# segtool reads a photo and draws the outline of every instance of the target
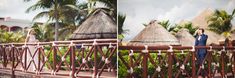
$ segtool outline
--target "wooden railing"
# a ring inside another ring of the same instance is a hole
[[[207,76],[208,78],[212,78],[217,76],[224,77],[234,77],[235,67],[235,47],[213,46],[119,46],[118,56],[120,61],[119,63],[119,67],[124,66],[128,74],[124,77],[131,78],[139,77],[148,78],[167,78],[184,78],[186,77],[191,78],[196,78],[200,76]],[[197,61],[197,50],[199,49],[207,49],[207,53],[205,57],[205,58],[201,64]],[[142,71],[137,71],[138,69]],[[152,71],[150,73],[150,70],[154,70]]]
[[[116,73],[117,69],[116,64],[116,60],[117,45],[116,47],[117,40],[115,39],[95,39],[93,40],[85,40],[63,41],[46,42],[30,43],[14,43],[0,44],[0,57],[1,55],[0,62],[0,68],[3,69],[11,69],[14,76],[15,72],[16,71],[20,71],[28,73],[34,73],[40,75],[44,74],[59,75],[64,75],[74,77],[79,77],[79,73],[85,71],[91,72],[93,73],[92,77],[97,77],[101,76],[104,71]],[[34,47],[36,51],[30,51],[30,47]],[[35,70],[31,70],[30,67],[31,66],[35,67]]]

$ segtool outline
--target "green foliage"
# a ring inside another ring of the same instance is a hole
[[[189,32],[192,36],[198,28],[199,27],[193,27],[193,26],[192,22],[185,23],[181,25],[179,24],[171,25],[169,21],[170,20],[164,20],[158,23],[164,27],[164,28],[168,30],[168,32],[170,32],[174,35],[180,30],[183,28],[187,29],[188,31],[189,29]]]
[[[25,34],[22,32],[21,31],[17,32],[9,32],[4,30],[0,30],[0,43],[6,43],[19,42],[24,42],[25,40]]]
[[[183,54],[181,51],[179,51],[175,50],[174,53],[175,57],[172,57],[172,67],[173,77],[175,77],[175,75],[179,70],[181,65],[188,56],[189,56],[188,60],[184,66],[185,66],[185,70],[188,72],[192,72],[192,56],[190,51],[189,50],[185,50]],[[160,57],[162,62],[164,63],[160,64],[158,53],[157,51],[154,51],[150,53],[150,57],[152,57],[156,65],[161,67],[161,72],[164,73],[164,78],[169,77],[166,75],[168,71],[168,66],[165,65],[168,63],[168,54],[166,54],[167,52],[162,51],[162,52]],[[216,51],[212,52],[211,62],[211,70],[214,71],[215,71],[215,68],[218,68],[218,70],[221,70],[221,55],[220,51]],[[118,59],[118,77],[123,78],[124,78],[128,75],[127,68],[120,59],[119,57]],[[232,61],[230,56],[231,52],[224,52],[225,54],[224,58],[225,62],[225,72],[232,72]],[[132,69],[134,69],[134,71],[133,75],[137,78],[141,78],[143,72],[141,66],[142,65],[138,65]],[[125,63],[126,61],[129,65],[130,61],[128,50],[119,50],[119,54],[121,54],[125,61]],[[148,58],[148,74],[151,78],[156,70],[156,68],[149,60]],[[206,60],[206,62],[204,64],[205,69],[207,70],[208,66],[208,60]],[[142,53],[134,53],[134,56],[137,60],[137,57]],[[214,65],[212,63],[219,63],[220,65],[217,67]],[[200,65],[196,64],[196,71],[198,71],[199,66]],[[179,77],[182,78],[186,76],[181,74]],[[154,77],[159,77],[160,75],[159,74]],[[190,75],[192,74],[190,73],[186,73]],[[139,59],[142,60],[143,58]],[[178,60],[179,62],[175,61]],[[210,58],[209,56],[208,58]]]
[[[160,22],[158,23],[170,32],[173,31],[175,27],[170,24],[169,20],[164,20]]]
[[[31,27],[33,28],[35,32],[36,38],[37,39],[42,42],[46,42],[54,40],[53,39],[53,32],[54,34],[53,30],[54,31],[52,27],[48,24],[43,25],[37,24],[36,23]]]
[[[88,5],[87,3],[88,9],[87,7],[89,15],[93,13],[97,8],[95,7],[97,3],[97,2],[101,3],[105,5],[105,7],[101,7],[101,9],[105,10],[109,15],[113,17],[114,21],[117,22],[117,0],[88,0]]]
[[[192,23],[193,22],[187,22],[189,23],[185,23],[181,25],[177,24],[175,25],[175,29],[173,30],[176,34],[180,29],[184,28],[190,31],[189,32],[192,36],[198,28],[199,27],[194,27]]]
[[[84,3],[78,4],[78,1],[76,0],[53,0],[55,1],[49,0],[51,1],[43,0],[38,0],[35,4],[29,7],[26,11],[27,13],[33,11],[39,10],[39,9],[43,10],[43,11],[37,14],[33,19],[34,20],[44,17],[48,17],[48,22],[51,21],[56,21],[55,24],[55,40],[58,40],[59,31],[58,33],[59,27],[59,23],[61,23],[69,25],[69,26],[62,29],[63,30],[72,28],[72,29],[82,22],[86,16],[87,14],[86,10],[83,9],[86,9],[86,3],[84,6]],[[27,2],[32,0],[25,0]],[[64,34],[62,35],[66,35],[68,34]]]
[[[121,34],[126,33],[127,30],[124,30],[123,28],[126,17],[127,16],[119,13],[118,16],[118,34]]]
[[[235,8],[232,13],[233,14],[229,14],[224,10],[214,10],[216,11],[212,14],[214,15],[209,16],[207,20],[207,21],[209,25],[208,24],[209,29],[208,27],[209,30],[214,32],[218,34],[223,34],[226,38],[230,36],[230,33],[233,33],[231,32],[235,30],[232,30],[232,25],[231,20],[234,18]]]
[[[70,48],[66,47],[62,46],[64,47],[58,47],[56,58],[56,60],[57,64],[62,61],[62,59],[63,55],[65,59],[65,62],[63,62],[61,66],[66,66],[66,64],[65,63],[66,61],[68,65],[69,64],[71,63],[70,58],[71,58],[70,54],[70,50],[69,53],[65,56],[64,56],[66,53],[69,49]],[[46,64],[46,67],[49,69],[51,66],[53,69],[53,50],[50,50],[53,48],[50,46],[44,46],[44,51],[47,56],[49,56],[48,61]],[[83,63],[82,62],[82,55],[79,55],[80,52],[81,54],[81,48],[76,48],[75,51],[75,62],[76,60],[75,65],[77,67],[79,67],[79,64],[77,62]],[[116,65],[117,59],[116,59],[117,57],[116,52],[111,59],[111,63],[112,65]],[[91,68],[94,63],[94,54],[92,54],[91,58],[90,56],[91,60],[90,61],[86,60],[90,63],[87,65]],[[98,51],[97,59],[97,63],[101,62],[103,60],[101,60],[102,58],[100,53]],[[108,49],[105,47],[102,48],[102,49],[105,55],[107,53],[107,55],[110,55],[109,51],[108,54],[107,51]],[[90,50],[89,48],[86,48],[84,54],[84,56],[88,56],[87,55]],[[69,70],[68,68],[64,67],[62,68],[60,69],[62,70]],[[101,65],[105,64],[104,63],[104,61],[103,61]],[[50,54],[48,53],[51,52]],[[107,59],[107,56],[106,57]]]

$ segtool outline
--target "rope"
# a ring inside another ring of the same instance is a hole
[[[133,50],[130,50],[129,56],[134,56]]]
[[[133,68],[131,66],[130,69],[127,70],[128,73],[132,74],[133,72]]]
[[[145,50],[142,50],[142,53],[148,53],[148,46],[147,45],[143,46],[145,47]]]

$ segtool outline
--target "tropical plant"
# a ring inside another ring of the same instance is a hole
[[[53,39],[53,34],[54,32],[52,26],[49,25],[51,24],[39,24],[35,23],[32,27],[34,30],[36,34],[34,35],[36,35],[36,39],[38,39],[40,41],[44,42],[48,41],[52,41]]]
[[[126,20],[126,16],[122,14],[119,13],[118,16],[118,40],[119,38],[121,42],[124,37],[124,35],[122,34],[127,33],[128,30],[123,29],[125,18]]]
[[[190,34],[193,35],[198,28],[199,27],[193,27],[193,24],[191,22],[183,24],[183,28],[188,29]]]
[[[109,15],[111,15],[113,17],[114,21],[117,21],[117,0],[88,0],[88,9],[89,15],[93,13],[96,9],[96,8],[100,8],[100,7],[96,7],[97,2],[104,4],[105,7],[101,7],[101,10],[102,9],[109,13]]]
[[[19,42],[24,42],[25,38],[25,34],[22,32],[21,31],[17,32],[9,32],[4,30],[0,30],[0,43],[6,43]]]
[[[76,11],[70,10],[68,10],[68,8],[73,9],[73,7],[76,7],[77,0],[41,0],[37,1],[37,3],[29,7],[26,11],[27,12],[36,11],[34,10],[42,9],[47,11],[43,11],[37,14],[34,18],[34,20],[45,16],[49,17],[48,21],[53,21],[53,20],[57,21],[55,23],[55,40],[58,40],[58,33],[59,21],[62,21],[62,19],[65,19],[63,15],[66,15],[63,13],[68,13],[72,14]],[[30,0],[23,0],[26,1],[32,1]]]
[[[120,14],[119,12],[118,17],[118,34],[122,34],[127,32],[128,31],[123,29],[125,18],[126,20],[126,15]]]
[[[235,8],[232,13],[233,14],[229,14],[224,10],[215,10],[213,14],[210,16],[209,16],[207,21],[208,23],[208,28],[209,30],[214,32],[218,34],[222,34],[223,36],[227,38],[230,37],[231,33],[235,31],[235,30],[232,30],[232,25],[231,20],[234,18],[235,14]]]
[[[161,25],[170,32],[174,30],[175,26],[172,26],[169,21],[170,20],[162,20],[164,21],[160,21],[159,24]]]

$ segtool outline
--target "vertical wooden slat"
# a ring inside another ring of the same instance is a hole
[[[172,57],[171,52],[168,52],[168,78],[172,78]]]
[[[235,50],[233,50],[233,74],[235,74]]]
[[[56,60],[57,52],[56,46],[53,46],[53,75],[56,71],[57,59]]]
[[[15,67],[14,69],[15,65],[14,67],[15,63],[15,57],[14,52],[15,54],[14,50],[15,52],[15,47],[14,46],[10,49],[12,49],[12,57],[11,55],[12,61],[12,70],[11,68],[12,74],[12,78],[15,78],[15,69],[14,71]]]
[[[142,60],[143,68],[143,78],[147,78],[148,72],[148,66],[147,62],[148,60],[148,54],[147,53],[143,53],[143,62]]]
[[[72,60],[71,62],[72,66],[72,73],[71,76],[72,74],[72,78],[75,78],[75,74],[74,76],[75,72],[75,61],[76,63],[75,58],[75,46],[71,46],[71,50],[72,58],[71,56]]]
[[[37,68],[38,74],[40,74],[39,71],[40,71],[41,61],[40,54],[41,56],[42,47],[39,47],[38,50],[38,70]]]
[[[93,77],[96,77],[98,72],[97,67],[98,67],[97,60],[97,45],[94,45],[94,68],[93,66],[94,70],[93,73]]]
[[[27,51],[28,51],[27,47],[23,48],[25,49],[24,62],[24,69],[26,72],[27,68]]]
[[[4,45],[3,50],[3,67],[6,68],[7,64],[7,58],[6,51],[6,47]]]
[[[224,68],[225,70],[224,65],[224,56],[225,54],[223,53],[226,53],[222,51],[221,58],[221,73],[222,77],[225,77]]]
[[[195,58],[195,51],[190,52],[192,53],[192,78],[196,78],[196,71]]]
[[[212,51],[208,51],[208,56],[209,54],[208,61],[208,77],[211,78],[211,60],[212,56],[211,58],[212,54]]]

